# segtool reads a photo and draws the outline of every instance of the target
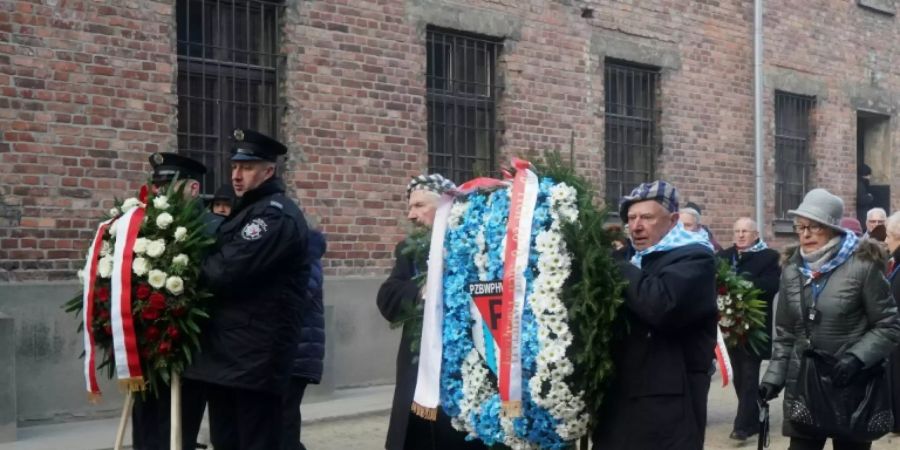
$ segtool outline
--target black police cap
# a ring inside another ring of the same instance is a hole
[[[180,179],[192,179],[199,180],[207,171],[206,167],[200,162],[188,157],[174,153],[165,152],[150,154],[149,161],[153,169],[152,178],[153,182],[167,182],[173,180],[176,176]]]
[[[287,147],[280,142],[264,134],[253,130],[235,129],[232,136],[233,140],[233,151],[231,161],[256,161],[263,160],[273,162],[277,162],[278,156],[287,154]]]

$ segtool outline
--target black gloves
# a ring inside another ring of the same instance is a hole
[[[850,380],[864,367],[864,363],[855,356],[851,354],[844,354],[836,364],[834,365],[832,373],[832,382],[835,387],[844,387],[850,384]]]
[[[759,387],[759,396],[762,400],[769,401],[777,397],[781,389],[778,387],[770,383],[762,382]]]

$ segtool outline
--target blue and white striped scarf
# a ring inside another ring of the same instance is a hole
[[[808,282],[819,278],[836,269],[850,258],[858,246],[860,240],[853,232],[844,232],[844,236],[841,242],[839,251],[817,271],[812,271],[805,263],[798,266],[799,270],[806,278]]]
[[[667,251],[693,244],[701,244],[713,251],[714,249],[708,238],[708,233],[704,230],[697,232],[691,232],[684,229],[683,224],[680,222],[656,244],[646,249],[636,252],[629,262],[640,269],[643,256],[656,252]]]
[[[740,252],[743,253],[752,253],[761,251],[767,249],[768,247],[766,243],[760,239],[757,243],[750,247]]]

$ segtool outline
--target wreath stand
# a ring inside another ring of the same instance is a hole
[[[176,373],[171,373],[170,400],[170,444],[169,448],[173,450],[180,450],[182,447],[182,429],[180,375]],[[122,450],[123,446],[125,432],[134,402],[134,393],[130,389],[126,395],[115,440],[114,450]]]

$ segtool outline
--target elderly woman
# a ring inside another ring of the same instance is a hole
[[[886,275],[891,285],[891,290],[895,301],[900,298],[900,276],[897,275],[900,270],[900,212],[896,212],[887,219],[886,226],[886,237],[885,241],[891,254]],[[894,415],[894,425],[892,429],[893,433],[900,433],[900,347],[892,355],[890,368],[893,385],[892,399]]]
[[[823,449],[827,436],[811,436],[800,431],[798,425],[789,419],[789,407],[797,398],[801,360],[812,349],[833,355],[837,361],[830,372],[833,387],[842,389],[856,381],[861,371],[882,363],[896,347],[900,336],[900,316],[884,275],[884,256],[877,244],[867,239],[860,240],[852,233],[838,226],[843,213],[843,201],[822,188],[807,193],[798,209],[787,212],[794,218],[794,229],[799,239],[799,249],[788,250],[780,282],[780,296],[776,312],[776,331],[771,362],[760,386],[760,396],[766,399],[776,398],[781,388],[786,388],[783,434],[790,437],[790,450]],[[835,450],[869,449],[872,444],[864,439],[832,439]]]

